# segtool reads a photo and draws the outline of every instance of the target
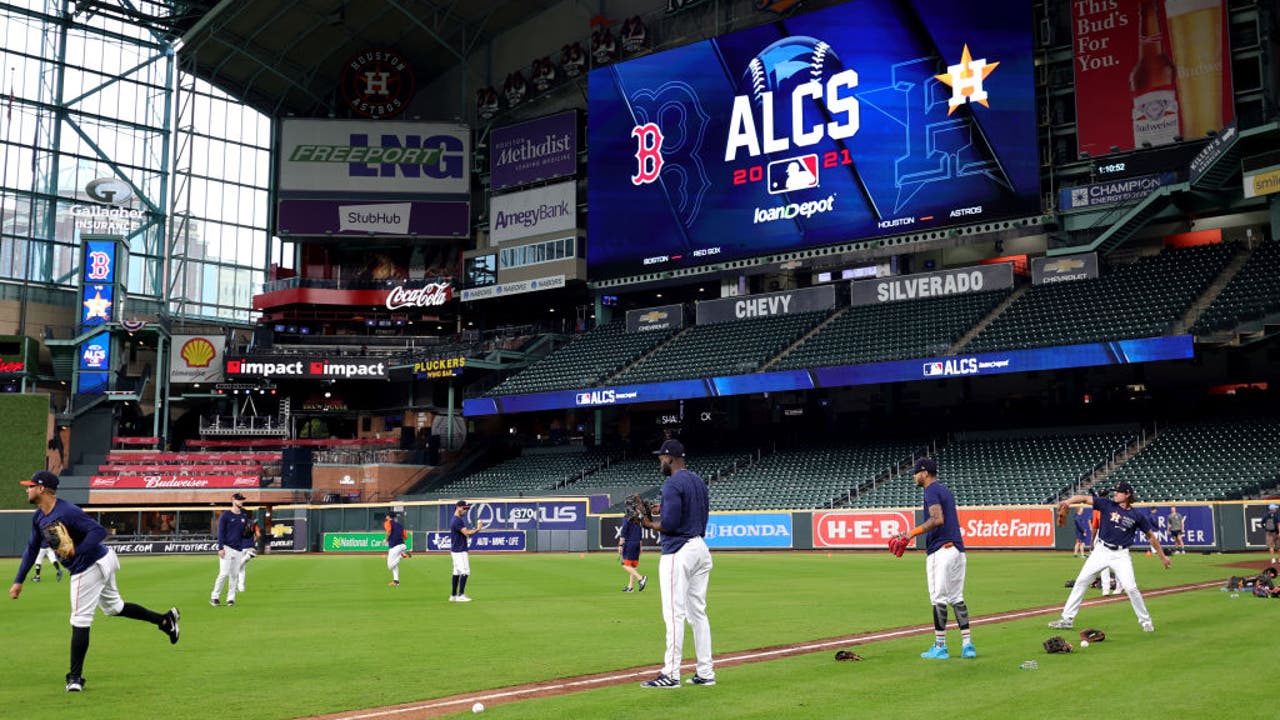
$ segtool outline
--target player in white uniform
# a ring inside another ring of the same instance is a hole
[[[56,579],[59,583],[63,577],[63,570],[54,551],[44,540],[35,558],[34,573],[32,581],[37,583],[41,581],[42,566],[44,561],[48,560],[56,570]]]
[[[661,553],[659,567],[661,601],[666,629],[666,646],[662,672],[654,679],[641,683],[643,688],[679,688],[686,620],[692,629],[696,661],[695,675],[687,680],[688,685],[711,686],[716,684],[712,653],[711,627],[706,612],[706,598],[713,561],[704,537],[709,516],[709,499],[707,483],[695,473],[685,468],[685,449],[678,440],[671,439],[664,442],[655,454],[659,457],[661,473],[668,477],[661,488],[660,520],[642,516],[641,524],[661,532]]]
[[[210,605],[217,606],[221,604],[219,598],[225,581],[226,584],[226,606],[234,607],[243,562],[248,548],[252,547],[253,541],[252,530],[246,538],[246,531],[252,520],[251,516],[243,510],[245,496],[237,492],[232,497],[232,507],[219,516],[218,525],[217,547],[219,559],[219,573],[215,581],[210,600]]]

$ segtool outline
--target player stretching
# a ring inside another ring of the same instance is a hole
[[[409,546],[406,544],[407,532],[397,520],[394,512],[387,512],[384,525],[388,533],[386,540],[388,546],[387,561],[387,567],[392,573],[392,581],[388,584],[393,587],[398,587],[400,583],[399,576],[399,565],[402,558],[412,558]]]
[[[951,491],[937,479],[937,462],[931,458],[919,458],[913,468],[913,477],[917,486],[923,488],[925,521],[908,533],[900,533],[898,537],[913,537],[926,534],[926,570],[928,591],[933,608],[935,635],[934,645],[920,657],[930,659],[950,659],[946,641],[946,626],[948,618],[948,605],[954,609],[957,623],[962,635],[962,658],[976,658],[976,649],[972,643],[968,609],[963,597],[967,560],[957,515],[955,499]]]
[[[63,560],[70,575],[71,618],[72,632],[70,670],[66,676],[66,692],[78,692],[84,689],[83,664],[89,647],[90,631],[96,609],[100,607],[106,615],[117,615],[154,624],[169,637],[171,644],[178,643],[180,614],[176,606],[162,615],[139,605],[123,601],[117,589],[116,574],[120,566],[115,550],[100,544],[107,534],[106,530],[78,507],[55,496],[60,479],[51,472],[40,470],[21,485],[27,486],[28,503],[36,506],[32,521],[32,529],[22,561],[9,595],[14,600],[19,599],[24,581],[43,538],[48,537],[51,545]]]
[[[661,553],[659,567],[661,602],[666,629],[666,647],[662,674],[640,685],[647,688],[679,688],[686,619],[692,629],[696,661],[696,674],[687,680],[688,685],[715,686],[710,623],[706,614],[706,595],[713,562],[704,537],[709,515],[709,500],[707,484],[701,477],[685,468],[685,449],[678,440],[669,439],[655,453],[659,457],[661,473],[667,477],[661,489],[660,519],[656,521],[648,515],[641,516],[642,525],[661,532]]]
[[[1144,531],[1166,570],[1171,564],[1159,542],[1156,528],[1151,525],[1149,515],[1132,508],[1134,492],[1130,483],[1121,482],[1114,488],[1115,502],[1103,496],[1075,495],[1059,503],[1060,509],[1072,504],[1091,501],[1094,508],[1100,512],[1100,527],[1094,549],[1080,571],[1063,609],[1061,618],[1050,622],[1048,626],[1059,629],[1071,629],[1086,590],[1104,568],[1110,567],[1115,574],[1120,587],[1127,593],[1141,627],[1147,633],[1155,630],[1141,593],[1137,587],[1129,550],[1134,540],[1136,530]]]

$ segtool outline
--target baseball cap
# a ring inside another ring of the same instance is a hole
[[[469,507],[472,505],[467,501],[463,500],[459,500],[455,503],[457,507]]]
[[[243,494],[236,492],[238,493],[233,494],[232,499],[240,501],[246,500],[246,498]]]
[[[921,457],[916,460],[912,470],[912,475],[923,471],[933,475],[937,475],[937,463],[935,459],[926,457]]]
[[[685,457],[685,449],[683,445],[680,441],[673,439],[668,439],[662,443],[661,447],[652,454],[657,455],[667,455],[681,458]]]
[[[1279,505],[1275,503],[1271,503],[1268,507],[1268,509],[1272,509],[1272,510],[1276,509],[1280,509],[1280,505]]]
[[[1122,492],[1130,495],[1134,494],[1133,486],[1127,482],[1120,482],[1113,488],[1113,492]]]
[[[21,481],[20,484],[24,486],[40,486],[55,490],[59,487],[59,479],[57,475],[47,470],[41,470],[35,472],[30,480],[26,481]]]

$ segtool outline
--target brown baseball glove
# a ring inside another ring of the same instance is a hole
[[[1074,647],[1071,644],[1066,642],[1062,636],[1054,636],[1042,642],[1046,652],[1051,654],[1056,653],[1070,653]]]
[[[1066,527],[1068,518],[1069,510],[1069,506],[1058,506],[1056,514],[1057,527]]]
[[[1093,643],[1100,642],[1106,639],[1105,633],[1098,629],[1091,628],[1080,631],[1080,635],[1081,639]]]
[[[41,527],[43,538],[59,558],[66,559],[74,555],[75,551],[74,543],[65,525],[59,521]]]
[[[840,650],[835,653],[835,660],[840,662],[853,661],[861,661],[865,658],[856,653],[848,650]]]

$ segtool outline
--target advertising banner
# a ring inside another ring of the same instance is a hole
[[[1121,2],[1071,2],[1078,150],[1094,156],[1174,143],[1176,138],[1203,139],[1209,130],[1220,131],[1234,116],[1226,0],[1133,0]]]
[[[301,119],[281,119],[277,162],[279,192],[284,196],[313,193],[334,193],[343,199],[369,195],[430,194],[470,196],[471,131],[468,126],[443,123]]]
[[[992,0],[978,12],[946,0],[855,0],[835,7],[802,14],[591,71],[588,86],[589,272],[593,280],[756,257],[865,238],[1040,213],[1031,5],[1023,0]]]
[[[332,532],[322,534],[322,552],[387,552],[386,542],[387,532]]]
[[[307,520],[302,518],[273,519],[267,535],[267,548],[271,553],[284,552],[304,552],[308,550],[307,543]]]
[[[1243,183],[1244,197],[1251,198],[1280,192],[1280,166],[1273,166],[1254,170],[1246,171],[1243,176]]]
[[[490,186],[493,191],[576,174],[578,145],[578,114],[575,109],[513,125],[493,129],[490,136]]]
[[[1176,174],[1171,172],[1133,177],[1118,180],[1064,188],[1059,191],[1059,209],[1063,211],[1077,210],[1140,201],[1161,187],[1172,184],[1176,181]]]
[[[470,203],[465,200],[404,201],[392,203],[372,201],[362,203],[348,195],[349,199],[340,200],[313,198],[282,198],[277,204],[277,232],[281,234],[310,235],[404,236],[446,238],[468,236],[470,231]]]
[[[565,286],[566,278],[564,274],[526,280],[516,281],[476,288],[464,289],[461,298],[463,302],[468,301],[494,298],[539,291],[562,288]]]
[[[670,330],[684,328],[684,305],[677,304],[633,310],[629,310],[626,314],[626,329],[628,333]]]
[[[976,266],[903,276],[854,281],[850,283],[852,305],[872,305],[895,301],[912,300],[1009,288],[1013,287],[1013,263],[1005,263]]]
[[[1250,547],[1266,548],[1265,530],[1262,525],[1262,518],[1267,512],[1270,501],[1257,504],[1244,504],[1240,506],[1244,517],[1245,537],[1245,546]]]
[[[490,242],[495,245],[504,242],[552,232],[562,232],[575,230],[577,225],[576,198],[576,182],[571,181],[503,195],[490,196]]]
[[[522,530],[586,530],[587,504],[582,500],[539,500],[535,501],[497,501],[493,502],[476,501],[467,513],[468,524],[474,525],[477,521],[483,522],[487,528]],[[441,527],[448,527],[455,509],[454,505],[440,505],[439,510],[439,523]]]
[[[485,530],[469,538],[468,552],[479,551],[526,551],[526,532],[514,530]],[[427,544],[426,549],[430,551],[451,552],[451,536],[449,532],[441,532],[433,531],[426,533]]]
[[[385,360],[352,357],[332,358],[323,357],[299,358],[295,356],[278,356],[256,355],[251,358],[240,357],[227,357],[225,361],[225,375],[229,378],[259,378],[263,379],[278,378],[305,379],[386,379],[388,370]]]
[[[260,476],[220,475],[167,475],[91,475],[90,490],[180,489],[260,488],[261,480]]]
[[[792,517],[790,513],[712,513],[709,518],[705,536],[706,544],[712,548],[793,548]]]
[[[170,364],[170,381],[176,383],[186,383],[221,382],[223,378],[223,350],[224,340],[221,336],[201,335],[173,335],[171,347],[175,350]]]
[[[1053,548],[1055,541],[1055,521],[1053,509],[1029,507],[1021,508],[962,508],[957,509],[963,539],[966,549],[981,547],[1022,548]]]
[[[109,538],[101,543],[115,550],[116,554],[129,555],[152,554],[208,554],[217,552],[217,542],[212,540],[202,541],[146,541],[128,542],[116,541]]]
[[[621,516],[601,516],[600,521],[600,532],[599,541],[601,549],[614,549],[618,546],[618,542],[621,534],[621,529],[625,519]],[[653,549],[659,547],[660,534],[656,531],[648,528],[641,528],[641,547],[647,549]]]
[[[1200,548],[1217,546],[1212,506],[1205,505],[1177,505],[1178,511],[1184,518],[1183,544]],[[1151,508],[1143,508],[1144,513],[1149,511],[1158,528],[1157,536],[1163,548],[1168,552],[1176,544],[1168,531],[1168,517],[1171,507],[1164,506]],[[1145,533],[1137,531],[1134,549],[1142,549],[1149,544]]]
[[[1233,119],[1219,132],[1192,159],[1189,166],[1189,182],[1194,185],[1209,169],[1232,148],[1238,138],[1237,133],[1236,123]]]
[[[823,285],[816,287],[747,296],[733,297],[696,302],[696,324],[713,324],[755,318],[795,314],[824,310],[835,307],[835,285]]]
[[[1032,279],[1033,285],[1048,284],[1094,278],[1099,277],[1099,266],[1097,252],[1050,258],[1046,257],[1033,258],[1031,262]]]
[[[914,526],[913,513],[906,511],[847,511],[843,512],[818,512],[813,515],[813,546],[835,548],[865,548],[884,549],[889,539],[900,532],[907,532]]]

